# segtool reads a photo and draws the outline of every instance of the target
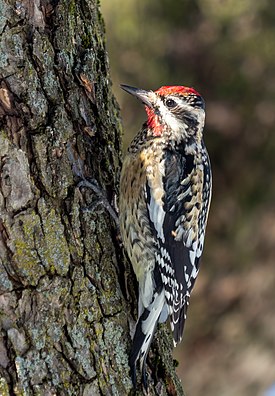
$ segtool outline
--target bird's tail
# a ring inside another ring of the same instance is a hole
[[[156,292],[151,303],[148,307],[144,309],[138,320],[136,327],[134,336],[130,355],[129,362],[131,373],[132,381],[135,388],[136,384],[136,364],[139,359],[142,373],[142,382],[146,390],[147,388],[146,365],[146,359],[151,342],[156,329],[157,324],[165,303],[164,288],[160,293]]]
[[[186,318],[187,304],[183,304],[185,305],[182,307],[178,307],[175,310],[175,306],[170,318],[170,323],[173,335],[173,339],[174,347],[180,342],[181,342],[185,323]]]

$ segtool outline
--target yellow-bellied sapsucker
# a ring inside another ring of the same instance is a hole
[[[165,322],[169,315],[175,345],[181,341],[190,295],[199,271],[199,260],[202,254],[205,232],[211,197],[212,183],[210,163],[207,151],[203,141],[203,132],[205,117],[205,107],[203,98],[194,89],[181,86],[164,86],[154,92],[121,85],[124,90],[141,100],[145,106],[148,119],[129,147],[122,169],[120,185],[119,214],[122,239],[137,278],[139,285],[138,317],[130,359],[131,374],[135,385],[136,379],[136,362],[140,360],[143,376],[143,383],[147,387],[145,366],[147,353],[158,322]]]

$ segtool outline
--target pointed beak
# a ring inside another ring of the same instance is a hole
[[[148,91],[141,89],[133,87],[127,85],[121,84],[120,87],[124,90],[130,94],[134,96],[138,99],[145,105],[149,107],[153,107],[153,99],[152,95],[153,93],[152,91]]]

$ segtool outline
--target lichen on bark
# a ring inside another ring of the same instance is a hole
[[[121,148],[121,130],[118,107],[112,94],[104,38],[104,27],[97,0],[70,1],[36,0],[32,1],[0,0],[0,232],[0,395],[127,395],[133,391],[129,375],[128,356],[132,323],[131,312],[135,306],[134,291],[128,296],[124,282],[125,272],[133,282],[129,265],[123,256],[115,223],[104,209],[96,204],[98,197],[91,191],[78,185],[81,178],[95,178],[111,203],[118,189]],[[182,394],[173,369],[169,376],[162,374],[157,381],[160,394],[152,386],[151,393],[165,395]],[[173,386],[167,387],[164,379],[169,377]],[[94,208],[90,213],[82,209],[90,205]],[[169,350],[164,356],[172,363]]]

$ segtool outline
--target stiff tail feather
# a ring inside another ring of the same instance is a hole
[[[172,314],[170,318],[170,323],[173,335],[173,338],[174,348],[180,341],[181,343],[185,323],[186,317],[187,306],[186,303],[183,307],[179,307],[178,311],[175,310]]]
[[[159,293],[155,293],[153,297],[151,304],[146,308],[144,310],[139,318],[137,323],[132,345],[129,361],[131,376],[134,387],[136,387],[136,364],[139,359],[142,373],[142,382],[145,389],[147,390],[146,362],[146,359],[153,336],[155,332],[158,321],[165,303],[164,289]]]

